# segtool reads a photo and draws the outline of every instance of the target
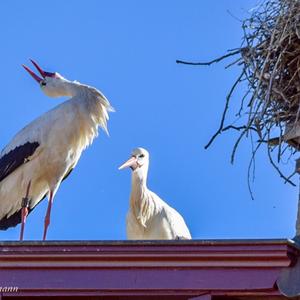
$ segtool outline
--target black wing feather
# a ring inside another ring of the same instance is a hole
[[[9,175],[21,165],[25,163],[29,157],[33,155],[36,150],[39,146],[39,142],[26,142],[26,143],[22,145],[17,147],[1,157],[0,160],[0,182],[4,179]]]
[[[5,230],[11,227],[15,227],[17,225],[22,222],[21,215],[22,211],[20,207],[20,210],[17,211],[9,217],[7,218],[6,216],[0,220],[0,230]],[[64,181],[71,173],[73,170],[73,166],[66,174],[63,179],[62,181]],[[31,211],[38,205],[33,206],[35,207],[28,208],[28,214],[32,212]],[[47,196],[47,192],[42,198],[37,204],[41,203],[43,199]]]
[[[3,180],[18,168],[18,167],[27,162],[28,158],[33,155],[36,150],[39,146],[39,142],[26,142],[25,144],[18,146],[4,155],[0,159],[0,184],[2,180]],[[12,215],[8,218],[5,217],[0,220],[0,230],[4,230],[10,227],[14,227],[21,222],[21,209]],[[30,213],[33,208],[29,209]],[[0,206],[1,204],[1,198],[0,200]]]
[[[17,211],[8,218],[5,217],[0,220],[0,230],[5,230],[11,227],[14,227],[20,223],[21,223],[22,219],[22,211],[21,209]],[[31,208],[29,206],[28,210],[28,214],[30,214],[30,212],[38,205],[35,205],[35,206]],[[43,200],[46,196],[48,194],[45,194],[42,199]],[[41,201],[36,204],[43,202]]]

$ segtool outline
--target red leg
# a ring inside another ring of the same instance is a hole
[[[50,223],[51,207],[52,209],[53,199],[53,193],[51,190],[50,192],[48,204],[47,211],[44,222],[44,229],[43,240],[46,240],[47,233],[48,227]]]
[[[27,188],[26,194],[25,198],[22,199],[22,203],[21,218],[21,226],[20,237],[20,241],[23,241],[24,231],[26,220],[28,213],[28,208],[30,199],[29,198],[29,194],[31,183],[31,181],[29,181]]]
[[[28,214],[28,208],[26,207],[22,207],[21,217],[22,221],[21,226],[20,237],[20,241],[23,241],[24,230],[27,216]]]

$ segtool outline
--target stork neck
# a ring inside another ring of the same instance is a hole
[[[85,88],[86,87],[78,82],[74,81],[70,81],[66,80],[65,83],[65,87],[67,91],[69,96],[73,97],[84,93]]]
[[[136,218],[137,223],[141,225],[142,227],[146,228],[148,225],[148,220],[152,217],[156,210],[156,204],[153,198],[152,193],[147,187],[146,183],[147,177],[147,173],[148,165],[145,165],[132,173],[132,187],[130,199],[130,209]]]
[[[132,172],[132,193],[138,193],[138,194],[146,190],[147,188],[147,171],[145,168],[141,167]]]

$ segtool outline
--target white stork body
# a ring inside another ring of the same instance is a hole
[[[106,130],[106,122],[108,118],[108,112],[112,109],[106,98],[97,89],[75,82],[69,82],[56,73],[55,78],[44,77],[43,81],[46,86],[42,88],[47,95],[54,96],[71,96],[72,98],[57,106],[32,122],[20,131],[2,151],[0,157],[0,229],[5,229],[21,222],[20,214],[22,199],[25,195],[27,186],[30,181],[31,185],[29,196],[30,200],[29,208],[30,212],[47,194],[52,200],[61,182],[77,164],[82,152],[93,140],[97,134],[99,125]],[[17,160],[16,167],[9,169]]]
[[[142,240],[149,239],[153,240],[158,239],[191,239],[191,236],[183,218],[179,213],[165,202],[157,195],[148,189],[147,184],[147,176],[149,161],[149,154],[144,148],[138,148],[133,151],[131,159],[130,159],[119,168],[130,167],[132,168],[132,178],[129,210],[127,216],[127,238],[133,240]]]

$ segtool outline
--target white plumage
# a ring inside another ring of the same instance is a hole
[[[183,218],[179,213],[165,202],[157,195],[148,189],[147,184],[147,177],[149,162],[149,154],[144,148],[138,148],[133,150],[131,158],[120,167],[119,170],[129,166],[132,170],[132,178],[129,210],[127,216],[127,238],[135,240],[156,239],[191,239],[191,236]]]
[[[0,229],[5,229],[21,222],[20,212],[22,199],[25,195],[29,181],[31,185],[29,194],[30,202],[28,209],[30,211],[48,194],[49,204],[45,221],[44,239],[50,220],[50,214],[53,198],[61,182],[77,164],[83,150],[90,144],[97,135],[99,126],[107,131],[108,112],[113,110],[103,94],[95,88],[75,82],[69,81],[57,73],[44,72],[37,64],[33,62],[41,74],[43,78],[38,77],[29,68],[25,67],[28,72],[38,81],[44,93],[51,97],[69,96],[71,98],[38,118],[22,129],[2,151],[0,157]]]

